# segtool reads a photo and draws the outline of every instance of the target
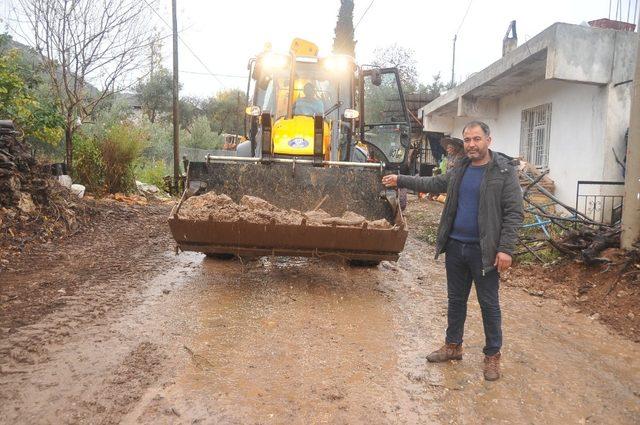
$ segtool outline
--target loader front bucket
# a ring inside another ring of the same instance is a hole
[[[393,205],[393,191],[386,190],[381,184],[382,168],[346,167],[317,167],[295,163],[190,162],[188,171],[187,186],[182,200],[172,211],[169,223],[172,234],[180,249],[211,254],[232,254],[240,256],[280,255],[285,256],[335,256],[347,259],[374,262],[382,260],[396,260],[404,247],[408,232],[400,209]],[[333,216],[339,216],[349,210],[372,221],[384,218],[392,225],[388,228],[375,228],[364,224],[356,227],[339,225],[315,226],[304,223],[298,225],[271,223],[255,223],[242,220],[231,221],[195,220],[180,217],[180,206],[186,197],[203,194],[210,191],[227,195],[237,202],[245,195],[258,197],[282,209],[288,210],[309,211],[319,207]]]

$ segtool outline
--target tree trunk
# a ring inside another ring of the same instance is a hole
[[[66,157],[65,161],[66,163],[68,172],[70,173],[72,169],[73,159],[73,129],[71,124],[67,123],[65,130],[65,141]]]

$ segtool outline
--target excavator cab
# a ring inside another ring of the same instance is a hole
[[[380,180],[384,173],[395,172],[404,160],[408,146],[409,122],[397,70],[373,68],[363,70],[347,55],[318,56],[318,48],[312,43],[295,38],[288,54],[273,53],[269,48],[249,62],[249,69],[246,141],[238,145],[235,157],[210,155],[202,162],[190,162],[185,193],[172,212],[168,223],[180,249],[199,251],[208,254],[318,256],[337,256],[350,260],[374,264],[382,260],[396,260],[403,248],[408,232],[397,199],[397,192],[383,187]],[[332,216],[354,213],[372,221],[384,219],[390,224],[385,228],[362,226],[311,226],[304,221],[299,225],[271,223],[259,224],[241,221],[190,220],[180,216],[180,208],[185,199],[212,191],[226,195],[238,203],[245,194],[260,198],[279,208],[305,212],[321,209]]]
[[[326,160],[338,161],[340,150],[345,148],[348,142],[354,140],[350,117],[355,113],[355,77],[356,65],[351,57],[344,55],[334,55],[320,59],[316,54],[317,48],[301,40],[294,40],[290,53],[285,55],[267,51],[258,56],[251,66],[251,81],[255,81],[251,105],[247,111],[256,118],[251,119],[252,135],[248,138],[254,141],[250,150],[245,147],[240,147],[239,156],[254,156],[273,155],[277,157],[321,157]],[[257,142],[261,137],[265,119],[269,119],[273,141],[273,150],[266,149]],[[314,149],[314,133],[322,131],[322,144]],[[321,128],[314,127],[317,120]]]

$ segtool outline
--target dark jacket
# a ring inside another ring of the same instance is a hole
[[[523,204],[521,188],[519,184],[517,168],[512,165],[510,158],[500,153],[490,151],[491,158],[480,186],[478,220],[480,243],[484,273],[493,269],[497,251],[512,255],[517,242],[517,231],[523,220]],[[436,248],[436,257],[445,251],[446,244],[455,219],[458,202],[458,194],[463,174],[470,163],[469,158],[464,158],[458,167],[445,174],[432,177],[406,176],[398,175],[398,187],[411,189],[419,192],[448,193],[442,214],[438,232]]]

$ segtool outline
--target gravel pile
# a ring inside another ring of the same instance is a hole
[[[304,212],[293,210],[286,210],[279,208],[260,198],[246,195],[242,197],[239,203],[235,203],[228,195],[209,192],[202,195],[190,197],[184,201],[179,211],[179,218],[194,220],[212,220],[218,222],[228,222],[245,221],[260,224],[275,224],[298,225],[306,224],[312,226],[338,226],[361,227],[366,221],[368,227],[382,229],[393,227],[385,218],[373,221],[368,221],[362,216],[351,211],[347,211],[340,217],[335,217],[321,209]]]

